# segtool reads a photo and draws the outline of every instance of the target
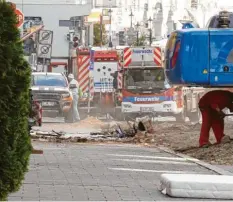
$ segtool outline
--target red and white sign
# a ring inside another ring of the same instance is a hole
[[[162,67],[162,52],[160,47],[156,47],[154,50],[154,62],[155,62],[157,66]]]
[[[16,8],[15,13],[17,16],[17,27],[19,28],[23,25],[24,21],[24,15],[21,10],[17,9]]]
[[[132,61],[132,52],[131,48],[128,47],[124,49],[124,68],[127,68]]]
[[[90,71],[89,69],[90,59],[90,55],[81,55],[79,56],[78,57],[78,79],[79,87],[81,88],[82,92],[87,92],[89,88],[89,75]]]
[[[146,48],[131,48],[127,47],[129,48],[125,48],[123,52],[124,56],[124,63],[123,67],[128,69],[129,65],[133,66],[135,65],[131,63],[137,63],[142,62],[142,54],[144,57],[144,61],[151,64],[150,65],[154,66],[154,62],[156,65],[156,67],[162,67],[162,52],[160,47],[150,48],[152,47]],[[138,66],[137,64],[136,66]]]

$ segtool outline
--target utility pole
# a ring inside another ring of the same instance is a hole
[[[102,48],[103,42],[103,8],[101,13],[100,20],[100,45]]]
[[[140,25],[138,21],[136,25],[136,29],[137,35],[136,34],[137,39],[136,37],[137,42],[136,40],[137,43],[137,46],[139,46],[139,29]]]
[[[110,21],[109,34],[109,47],[113,47],[112,40],[112,35],[111,37],[112,33],[111,27],[112,25],[112,9],[110,8],[108,12],[109,13]]]
[[[153,19],[150,17],[148,20],[150,26],[149,29],[149,35],[150,47],[152,43],[152,25]]]
[[[131,20],[131,26],[129,27],[133,27],[133,16],[134,16],[131,8],[131,12],[129,16],[130,16]]]

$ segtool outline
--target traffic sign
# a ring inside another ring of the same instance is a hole
[[[16,8],[15,13],[17,17],[17,27],[19,28],[23,25],[24,21],[24,15],[21,10],[17,9]]]
[[[47,44],[51,45],[53,41],[53,31],[49,30],[41,30],[39,33],[39,43],[42,44]]]
[[[38,44],[37,51],[37,57],[40,58],[50,59],[51,57],[52,49],[52,45],[46,44]]]

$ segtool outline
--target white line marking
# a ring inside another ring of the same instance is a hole
[[[145,172],[160,173],[188,173],[186,174],[190,173],[190,174],[193,172],[183,171],[173,171],[169,170],[171,171],[163,170],[155,170],[139,169],[123,168],[107,168],[111,170],[126,171],[141,172]]]
[[[146,160],[130,159],[111,159],[114,160],[119,161],[132,162],[151,163],[167,164],[175,164],[190,165],[194,165],[194,163],[182,162],[170,161],[166,161],[150,160]]]
[[[123,157],[133,157],[140,158],[155,159],[160,159],[169,160],[184,161],[190,160],[191,161],[199,161],[198,159],[190,158],[185,158],[173,157],[169,157],[153,156],[148,156],[136,155],[132,155],[116,154],[107,154],[108,156]]]

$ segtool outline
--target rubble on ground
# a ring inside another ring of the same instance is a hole
[[[233,141],[232,141],[229,143],[222,144],[210,146],[209,148],[196,148],[187,150],[183,152],[185,154],[212,164],[227,165],[233,165]]]
[[[69,131],[72,127],[72,132],[63,132],[67,131],[63,124],[56,124],[51,127],[49,131],[45,126],[44,131],[40,129],[35,129],[31,131],[31,135],[32,139],[37,139],[41,141],[60,142],[64,141],[68,142],[76,142],[99,141],[104,141],[102,140],[115,141],[128,142],[141,143],[145,142],[149,143],[153,142],[153,135],[147,133],[152,133],[153,131],[152,123],[150,118],[146,117],[141,118],[134,122],[120,122],[112,121],[106,123],[94,117],[88,117],[88,118],[77,123],[69,124]],[[89,132],[79,132],[84,130],[82,129],[89,129]],[[94,131],[90,130],[94,128],[96,129]],[[52,131],[51,128],[54,128]],[[64,130],[57,130],[62,129]]]
[[[218,164],[228,165],[233,164],[233,160],[232,156],[233,152],[233,142],[224,144],[216,145],[206,148],[198,148],[198,144],[201,125],[199,124],[168,122],[154,122],[152,123],[150,118],[144,117],[135,121],[121,122],[113,121],[105,122],[93,117],[88,117],[88,118],[77,123],[67,124],[49,124],[44,127],[44,132],[41,131],[40,128],[32,130],[31,137],[40,141],[59,142],[107,142],[128,143],[167,147],[177,152],[189,155],[190,156],[213,164],[217,163]],[[228,135],[233,135],[233,131],[231,122],[226,124],[226,128],[225,133]],[[210,142],[215,144],[215,139],[213,134],[211,131]]]

